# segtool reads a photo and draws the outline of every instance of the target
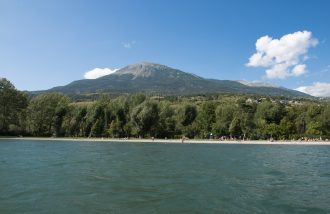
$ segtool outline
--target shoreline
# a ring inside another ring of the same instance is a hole
[[[65,137],[61,138],[47,137],[0,137],[0,140],[30,140],[47,141],[51,140],[56,141],[69,141],[80,142],[78,141],[85,142],[117,142],[140,143],[159,143],[166,144],[171,143],[178,144],[182,144],[182,139],[153,139],[155,140],[149,139],[129,139],[107,138],[71,138]],[[208,140],[188,139],[184,140],[184,144],[225,144],[248,145],[330,145],[330,141],[272,141],[262,140],[232,141]]]

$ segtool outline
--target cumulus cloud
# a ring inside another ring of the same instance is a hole
[[[309,48],[314,47],[318,44],[318,40],[312,37],[312,33],[308,31],[299,31],[294,33],[293,33],[282,36],[280,39],[274,39],[269,36],[264,36],[258,39],[256,43],[256,52],[249,58],[249,62],[245,66],[252,67],[262,67],[266,68],[265,74],[268,79],[284,79],[291,76],[301,76],[307,72],[306,65],[301,62],[308,60],[308,52]]]
[[[330,97],[330,83],[329,83],[316,82],[311,85],[307,86],[302,86],[297,88],[296,90],[309,94],[313,96],[320,97]]]
[[[118,69],[101,68],[95,68],[92,70],[88,71],[84,74],[84,78],[87,79],[97,79],[97,78],[111,74],[117,71]]]
[[[136,41],[132,41],[128,42],[123,42],[122,44],[124,48],[129,49],[133,47],[136,43]]]

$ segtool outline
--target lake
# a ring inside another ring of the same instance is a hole
[[[111,213],[115,214],[162,213],[235,213],[239,214],[250,213],[330,213],[330,146],[274,145],[230,145],[196,144],[126,143],[19,140],[9,140],[1,139],[0,144],[0,213],[69,213]]]

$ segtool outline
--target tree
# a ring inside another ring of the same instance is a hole
[[[201,107],[200,111],[198,115],[198,123],[200,127],[201,131],[201,137],[206,138],[210,134],[212,130],[213,124],[215,122],[216,116],[215,111],[215,107],[214,103],[210,102],[204,102]]]
[[[133,109],[132,115],[132,119],[133,125],[135,128],[135,134],[142,137],[146,135],[153,136],[155,136],[159,120],[159,108],[157,103],[155,102],[149,101],[145,101],[145,102],[139,105]]]
[[[217,106],[216,111],[215,109],[216,118],[215,122],[213,126],[213,132],[220,136],[226,135],[225,136],[230,134],[229,128],[234,116],[238,110],[236,106],[231,104],[225,103],[221,103],[221,104]]]
[[[323,134],[329,137],[330,137],[330,104],[326,104],[328,105],[325,105],[320,118],[321,127]]]
[[[197,110],[196,106],[188,104],[187,103],[184,107],[183,112],[183,116],[181,122],[182,125],[185,126],[191,125],[193,123],[197,116]]]
[[[135,102],[132,100],[122,96],[117,98],[108,104],[106,114],[106,123],[108,127],[108,134],[109,134],[114,137],[126,137],[131,135],[131,126],[127,124],[129,124],[130,104],[129,102]]]
[[[322,127],[320,123],[318,122],[309,122],[307,125],[307,127],[306,134],[311,136],[314,137],[321,136],[322,134]]]
[[[132,105],[135,106],[136,106],[142,103],[146,100],[146,96],[145,95],[141,93],[138,93],[132,96]]]
[[[274,123],[269,123],[271,124],[267,124],[265,130],[265,132],[264,132],[266,136],[273,139],[277,139],[279,138],[280,130],[279,125],[278,125]]]
[[[27,106],[27,96],[23,93],[17,90],[11,82],[4,78],[0,78],[0,134],[21,133],[23,132],[24,127],[22,127],[23,123],[24,112]]]
[[[111,124],[112,120],[116,119],[113,113],[115,111],[109,108],[111,108],[110,104],[111,104],[110,98],[108,96],[104,95],[98,98],[98,100],[91,105],[86,116],[86,125],[85,132],[88,137],[103,137],[110,133],[108,129],[109,127],[109,123]]]
[[[272,123],[279,124],[282,118],[285,114],[285,109],[283,105],[279,103],[273,103],[269,101],[265,101],[263,102],[257,106],[256,112],[255,114],[256,118],[262,119],[266,121],[268,123]]]
[[[53,135],[57,136],[61,134],[61,131],[63,119],[66,114],[69,103],[69,98],[63,94],[57,93],[50,93],[46,94],[42,94],[32,99],[29,105],[28,109],[28,113],[29,131],[33,134],[39,136],[48,136]]]
[[[93,124],[91,128],[90,136],[93,137],[100,137],[102,135],[103,131],[103,125],[100,119],[96,119],[96,120]]]
[[[174,118],[174,110],[170,105],[169,103],[162,103],[160,107],[159,119],[159,123],[157,127],[158,128],[157,131],[156,136],[162,138],[172,138],[175,136],[176,128],[176,122]]]
[[[242,112],[240,118],[240,122],[241,130],[243,134],[243,140],[247,137],[254,137],[255,132],[254,134],[255,125],[253,119],[253,114],[251,113]]]
[[[277,102],[274,103],[270,101],[266,100],[257,106],[256,112],[254,116],[254,120],[256,125],[256,134],[259,138],[278,137],[279,133],[277,129],[279,124],[281,120],[285,115],[286,114],[285,109],[283,105]]]
[[[231,122],[229,128],[230,135],[237,136],[239,135],[239,137],[242,133],[241,126],[241,122],[239,118],[239,116],[235,116]]]
[[[295,133],[295,129],[294,124],[288,117],[283,117],[279,125],[279,130],[281,138],[288,139],[292,138],[292,137]]]

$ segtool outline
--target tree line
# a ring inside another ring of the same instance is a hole
[[[298,139],[302,137],[330,138],[330,103],[325,101],[309,100],[294,101],[281,98],[276,98],[247,95],[218,95],[186,97],[161,97],[147,96],[141,93],[110,98],[106,95],[100,96],[97,100],[84,102],[72,101],[69,97],[59,93],[46,93],[32,97],[18,90],[6,79],[0,79],[0,135],[5,136],[13,135],[34,136],[79,137],[111,137],[115,138],[134,137],[148,138],[152,137],[159,138],[178,138],[184,137],[204,139],[224,137],[228,138],[253,139]]]

